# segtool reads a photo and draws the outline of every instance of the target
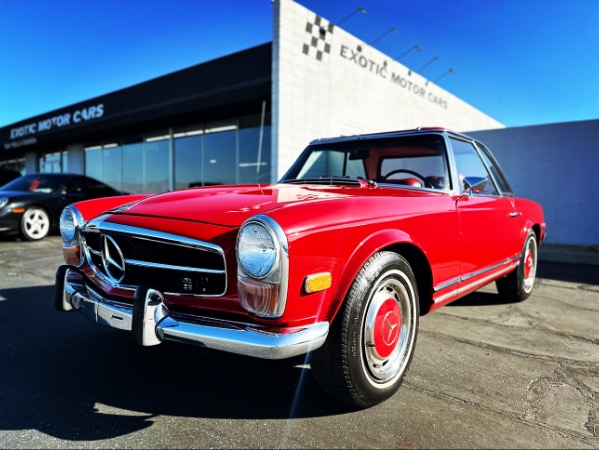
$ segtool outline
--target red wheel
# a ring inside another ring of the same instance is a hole
[[[513,301],[522,301],[529,297],[533,290],[536,277],[537,265],[537,251],[538,253],[537,241],[535,233],[531,230],[526,239],[519,265],[514,271],[504,277],[497,280],[496,283],[499,295],[506,300]]]

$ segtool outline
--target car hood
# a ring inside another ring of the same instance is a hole
[[[0,198],[5,197],[9,198],[11,202],[27,200],[28,199],[34,199],[39,198],[48,197],[55,194],[49,193],[36,192],[22,191],[16,191],[0,190]]]
[[[113,214],[143,216],[193,221],[231,227],[237,227],[249,218],[255,215],[292,207],[298,216],[306,216],[315,208],[320,210],[327,207],[320,206],[326,201],[361,198],[374,199],[378,197],[410,197],[415,199],[424,195],[432,195],[425,192],[415,190],[366,186],[357,187],[337,186],[304,186],[280,184],[271,186],[229,186],[189,189],[156,195],[127,206],[113,210]]]

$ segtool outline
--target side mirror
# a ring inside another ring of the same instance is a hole
[[[475,193],[479,193],[483,192],[485,188],[488,181],[488,177],[465,177],[463,181],[463,187],[465,192],[468,196],[472,196]]]

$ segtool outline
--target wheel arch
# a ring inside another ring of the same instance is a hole
[[[541,231],[542,233],[540,224],[535,224],[530,228],[534,231],[537,241],[537,245],[540,245],[541,241],[541,236],[542,238]]]
[[[407,260],[415,276],[417,285],[420,311],[420,315],[424,315],[429,312],[433,303],[432,299],[433,293],[432,271],[428,260],[424,252],[417,246],[411,243],[399,243],[388,247],[382,250],[391,251],[400,255]]]
[[[418,291],[420,315],[428,313],[432,305],[433,284],[431,267],[425,253],[407,233],[399,230],[386,230],[371,236],[356,249],[349,259],[343,270],[334,292],[333,299],[325,317],[332,323],[348,293],[354,280],[365,263],[376,253],[382,251],[389,251],[398,254],[407,260],[415,276]]]

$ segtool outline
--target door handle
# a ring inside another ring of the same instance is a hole
[[[512,212],[508,214],[510,215],[509,216],[513,218],[523,215],[522,214],[521,212]]]

